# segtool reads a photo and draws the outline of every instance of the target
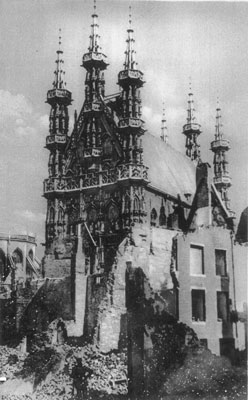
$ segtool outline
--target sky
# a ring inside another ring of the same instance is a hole
[[[105,74],[107,95],[118,91],[117,76],[123,66],[128,24],[129,3],[132,7],[132,20],[138,66],[144,73],[146,83],[142,91],[143,117],[148,131],[154,135],[160,136],[162,112],[164,102],[170,144],[184,153],[185,139],[181,132],[186,120],[187,96],[191,79],[195,103],[197,121],[202,127],[200,138],[202,160],[212,165],[213,154],[210,150],[210,142],[214,139],[215,113],[217,97],[220,101],[224,134],[231,144],[231,149],[228,154],[230,173],[233,179],[233,185],[230,191],[231,205],[237,216],[237,224],[241,213],[248,203],[247,155],[248,151],[247,124],[248,98],[247,94],[248,70],[247,32],[248,2],[186,2],[97,0],[102,50],[108,57],[110,64]],[[88,49],[93,1],[69,0],[0,0],[0,44],[1,56],[0,93],[0,121],[1,135],[0,158],[0,232],[31,232],[37,235],[38,245],[44,241],[46,202],[42,196],[43,180],[47,178],[48,151],[44,147],[48,129],[49,105],[45,103],[47,90],[52,89],[53,76],[60,27],[62,32],[62,47],[64,54],[67,88],[71,91],[74,100],[70,110],[72,122],[75,109],[80,110],[84,100],[84,88],[85,70],[80,67],[82,56]]]

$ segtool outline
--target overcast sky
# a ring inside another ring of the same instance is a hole
[[[232,207],[237,214],[237,223],[241,212],[247,205],[247,156],[248,152],[247,129],[248,98],[247,94],[248,54],[247,42],[248,34],[248,4],[235,2],[214,3],[146,1],[98,1],[97,8],[103,52],[108,56],[110,65],[105,73],[107,94],[118,91],[117,76],[123,65],[128,23],[129,2],[132,6],[133,24],[139,68],[144,72],[146,83],[142,90],[143,114],[147,129],[153,134],[159,136],[163,100],[165,103],[169,142],[179,150],[184,151],[185,138],[181,133],[186,120],[187,96],[190,76],[194,95],[197,120],[203,126],[200,138],[202,160],[212,164],[213,155],[209,149],[214,134],[216,99],[219,95],[223,118],[224,132],[232,144],[228,155],[230,172],[233,179],[233,186],[230,193]],[[1,231],[10,232],[27,230],[37,234],[39,243],[44,241],[46,202],[42,197],[42,183],[48,174],[47,170],[48,152],[44,147],[48,129],[49,105],[45,104],[47,90],[52,87],[59,27],[62,31],[62,46],[64,54],[67,88],[72,91],[74,101],[69,111],[72,117],[75,108],[79,111],[84,99],[84,85],[85,71],[80,67],[82,54],[88,50],[93,1],[72,0],[0,0],[0,47],[1,51],[0,100],[1,139],[0,156],[0,211]]]

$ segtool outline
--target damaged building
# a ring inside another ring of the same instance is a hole
[[[57,52],[55,79],[52,88],[47,94],[47,101],[51,108],[49,134],[46,139],[46,146],[49,152],[49,177],[44,182],[44,195],[47,200],[46,243],[46,255],[44,261],[44,276],[50,278],[70,278],[72,320],[68,324],[68,334],[97,339],[106,348],[116,348],[126,327],[125,273],[127,268],[141,268],[148,280],[154,292],[158,294],[169,312],[193,328],[203,342],[217,354],[223,353],[226,342],[234,341],[230,316],[232,293],[232,235],[234,214],[230,208],[228,189],[231,184],[226,155],[230,146],[222,131],[220,107],[217,108],[215,133],[211,146],[214,156],[214,178],[210,177],[208,164],[201,161],[199,139],[201,127],[196,121],[193,98],[193,93],[189,93],[187,119],[182,131],[186,139],[186,155],[181,154],[168,143],[164,116],[162,121],[161,138],[146,131],[141,109],[141,95],[144,78],[143,72],[138,69],[135,56],[132,22],[127,30],[127,44],[123,69],[118,72],[117,77],[120,91],[113,95],[106,95],[104,73],[108,65],[107,58],[100,48],[98,28],[98,16],[94,11],[89,48],[82,58],[82,66],[85,71],[85,99],[79,114],[75,112],[73,132],[69,135],[69,108],[73,97],[63,81],[63,60],[61,47]]]
[[[82,65],[85,74],[84,101],[79,112],[74,111],[74,128],[69,133],[69,108],[72,102],[72,94],[64,83],[63,54],[60,42],[57,53],[55,77],[52,88],[47,92],[47,102],[50,107],[49,132],[46,138],[46,147],[49,155],[48,178],[44,180],[44,196],[47,202],[45,253],[42,268],[42,283],[24,310],[20,330],[28,339],[38,330],[46,330],[51,322],[62,317],[68,337],[78,337],[97,344],[103,352],[127,347],[129,356],[129,377],[140,382],[140,374],[144,377],[146,364],[153,355],[156,332],[155,325],[160,324],[165,314],[170,321],[179,321],[189,327],[189,337],[194,331],[201,342],[217,355],[228,355],[235,346],[235,332],[233,328],[235,304],[233,246],[234,216],[228,195],[231,180],[228,169],[227,153],[231,146],[222,129],[220,107],[216,111],[216,122],[211,143],[213,155],[213,177],[210,173],[211,166],[200,157],[200,142],[201,126],[196,120],[192,90],[189,94],[186,121],[182,128],[186,151],[183,155],[168,143],[165,117],[162,118],[161,133],[147,131],[142,116],[142,88],[145,83],[143,72],[137,66],[131,18],[127,32],[127,43],[123,68],[116,72],[119,91],[113,95],[105,93],[105,71],[108,66],[108,61],[100,46],[100,37],[98,31],[98,17],[94,8],[89,47],[82,57]]]

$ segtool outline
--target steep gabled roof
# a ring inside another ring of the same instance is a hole
[[[191,194],[193,199],[196,189],[196,168],[193,162],[181,153],[173,148],[172,146],[164,142],[160,139],[147,132],[143,136],[142,140],[144,151],[143,157],[145,165],[149,167],[148,174],[149,186],[157,189],[176,198],[179,194],[182,201],[186,201],[185,194]]]

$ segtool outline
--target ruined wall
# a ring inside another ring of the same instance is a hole
[[[170,311],[176,312],[174,288],[170,272],[172,248],[172,239],[178,233],[176,231],[153,227],[149,228],[141,225],[135,225],[132,230],[132,234],[126,237],[120,245],[116,254],[116,258],[110,273],[104,276],[93,275],[88,278],[87,293],[87,317],[86,322],[88,334],[92,335],[94,331],[94,340],[98,342],[102,351],[109,351],[121,347],[126,346],[126,329],[127,321],[125,293],[126,287],[125,276],[127,265],[132,265],[133,268],[141,268],[145,274],[154,293],[158,293],[165,300]]]
[[[45,257],[43,261],[43,266],[44,276],[50,278],[61,278],[66,277],[71,275],[71,259],[55,259],[55,256],[50,254],[46,256]]]
[[[126,295],[127,317],[128,353],[128,389],[131,398],[138,399],[143,398],[143,395],[156,394],[163,382],[167,369],[173,366],[182,364],[187,352],[187,346],[198,346],[198,342],[197,337],[193,330],[182,323],[177,321],[175,317],[168,312],[168,304],[158,293],[154,292],[148,279],[141,268],[133,268],[131,264],[127,267],[126,278]]]

